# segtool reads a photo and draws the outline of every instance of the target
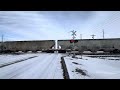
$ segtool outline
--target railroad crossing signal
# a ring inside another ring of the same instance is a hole
[[[70,43],[73,43],[74,41],[75,40],[70,40]]]
[[[77,43],[79,41],[77,40],[70,40],[70,43]]]
[[[73,38],[72,36],[73,40],[77,37],[75,37],[76,35],[76,31],[72,30],[74,31],[71,31],[72,33]]]
[[[73,50],[75,50],[75,44],[74,46],[75,40],[73,40],[77,37],[75,37],[76,35],[76,31],[72,30],[71,33],[72,31],[72,40],[69,42],[73,44]],[[75,57],[75,53],[73,53],[73,57]]]

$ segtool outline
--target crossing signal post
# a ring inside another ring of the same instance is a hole
[[[70,40],[70,43],[73,43],[74,41],[75,40]]]
[[[76,31],[72,30],[74,31],[70,31],[72,32],[72,40],[70,40],[70,43],[73,43],[73,51],[75,50],[75,46],[74,43],[76,43],[75,39],[76,37]],[[75,52],[73,52],[73,57],[74,59],[75,57]]]
[[[79,41],[77,40],[70,40],[70,43],[77,43]],[[75,56],[75,52],[73,56],[74,58]],[[81,54],[81,60],[82,58],[82,52]]]

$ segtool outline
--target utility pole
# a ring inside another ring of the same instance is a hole
[[[4,40],[4,35],[2,34],[1,40],[2,38],[1,47],[1,51],[3,52],[4,47],[3,42],[4,44],[3,38]]]
[[[80,39],[82,39],[82,34],[80,34]]]
[[[2,42],[3,44],[3,39],[4,35],[2,35]]]
[[[104,38],[104,28],[103,30],[103,40]]]
[[[97,36],[93,34],[92,36],[91,34],[92,38],[93,40],[94,38],[94,36]]]
[[[73,43],[72,41],[73,45],[73,51],[75,48],[74,41],[76,37],[75,38],[76,34],[76,31],[72,30],[71,33],[72,31],[72,35]],[[75,52],[73,52],[73,59],[75,56]]]
[[[80,38],[82,41],[82,34],[80,34]],[[81,53],[81,60],[82,58],[82,51]]]

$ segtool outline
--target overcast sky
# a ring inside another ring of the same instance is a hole
[[[66,39],[70,39],[71,37],[71,30],[76,30],[77,32],[77,39],[81,38],[80,37],[80,34],[82,34],[83,39],[91,39],[91,35],[94,34],[96,35],[95,38],[102,38],[102,31],[104,28],[105,34],[105,38],[120,38],[120,11],[0,11],[0,35],[4,34],[4,40],[11,40],[9,41],[16,40],[51,40]]]

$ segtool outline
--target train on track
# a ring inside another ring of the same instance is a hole
[[[50,53],[54,53],[56,51],[60,53],[64,53],[73,51],[73,44],[72,44],[70,39],[68,40],[57,40],[57,42],[54,41],[56,40],[43,40],[33,41],[35,40],[31,41],[10,41],[0,42],[0,52],[7,52],[5,53],[10,52],[10,53],[12,52],[16,52],[20,51],[25,52],[30,52],[28,51],[36,52],[40,51]],[[94,53],[98,52],[111,53],[120,53],[120,38],[110,38],[106,39],[76,39],[74,45],[74,51],[78,51],[79,53],[83,53],[87,51],[90,52]],[[55,49],[56,42],[58,47],[59,48]]]

